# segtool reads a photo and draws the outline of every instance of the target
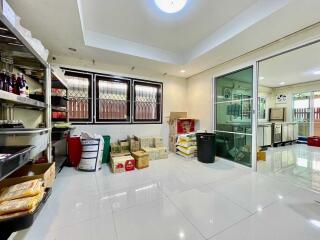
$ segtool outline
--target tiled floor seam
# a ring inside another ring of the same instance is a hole
[[[219,235],[226,231],[227,231],[232,228],[236,225],[241,223],[241,222],[246,220],[254,216],[256,213],[255,214],[251,214],[236,222],[232,224],[228,227],[227,227],[224,229],[215,234],[214,234],[211,236],[207,238],[204,239],[209,240],[213,238],[214,238]]]
[[[210,187],[211,190],[215,192],[215,193],[220,195],[230,201],[234,204],[239,207],[243,210],[249,213],[250,214],[256,214],[254,213],[253,213],[248,209],[242,206],[238,203],[236,202],[228,196],[225,194],[217,191],[212,187]]]
[[[171,200],[165,193],[165,196],[173,205],[181,214],[186,221],[193,226],[194,229],[200,234],[203,239],[207,240],[209,238],[206,238],[198,228],[187,218],[182,210],[175,204],[173,200]]]

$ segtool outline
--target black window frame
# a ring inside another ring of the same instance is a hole
[[[82,125],[86,124],[95,125],[119,125],[123,124],[127,125],[142,124],[163,124],[163,83],[161,82],[141,79],[108,74],[104,73],[73,69],[73,68],[60,67],[66,73],[78,74],[78,76],[91,76],[91,81],[89,81],[89,100],[91,101],[89,105],[89,118],[85,120],[81,119],[69,119],[70,122],[75,125]],[[112,79],[116,81],[129,81],[129,87],[128,89],[129,93],[128,110],[131,111],[127,121],[118,121],[114,119],[110,120],[100,120],[98,114],[99,114],[97,101],[99,100],[99,93],[97,77],[102,77]],[[134,84],[137,83],[140,85],[153,86],[157,86],[160,90],[158,93],[158,100],[159,108],[157,114],[157,120],[139,120],[135,119],[135,89]]]
[[[68,117],[69,121],[70,122],[74,124],[91,124],[94,122],[93,119],[93,99],[94,101],[93,95],[94,97],[93,90],[93,74],[86,72],[74,70],[67,69],[63,69],[64,71],[64,75],[66,76],[77,77],[88,78],[89,83],[88,90],[88,103],[89,101],[88,108],[88,118],[85,119],[81,118],[78,119],[74,118],[70,118],[70,114]],[[68,100],[70,100],[70,98],[72,97],[68,96]],[[67,110],[70,112],[70,109]]]
[[[132,98],[132,123],[135,124],[162,124],[163,120],[163,84],[162,82],[148,81],[137,79],[133,79],[132,88],[132,93],[133,91]],[[157,118],[156,120],[152,119],[142,119],[144,120],[137,119],[135,115],[136,111],[136,95],[135,86],[137,85],[153,87],[154,87],[158,88],[157,99],[157,104],[159,104],[159,107],[157,113]]]
[[[132,105],[131,96],[131,80],[130,78],[111,76],[112,75],[96,74],[94,75],[95,83],[95,95],[94,93],[95,99],[95,105],[94,107],[95,111],[94,116],[95,114],[95,123],[100,124],[130,124],[131,122],[131,103]],[[99,116],[99,98],[100,100],[99,93],[99,81],[103,81],[118,82],[125,83],[128,85],[127,94],[127,118],[126,120],[122,119],[100,119]]]

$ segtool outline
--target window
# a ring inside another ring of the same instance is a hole
[[[120,79],[96,75],[96,122],[130,122],[130,79]]]
[[[147,123],[158,124],[162,123],[162,118],[163,84],[159,82],[148,81],[91,72],[69,69],[65,69],[65,77],[69,86],[69,90],[68,95],[69,99],[68,106],[70,122],[81,124],[81,123],[114,124],[138,124]]]
[[[68,100],[69,121],[82,123],[83,122],[92,122],[92,74],[89,74],[72,71],[65,71],[65,77],[68,83],[69,87],[68,95],[69,101]]]
[[[149,83],[135,80],[133,84],[134,96],[134,102],[133,107],[134,117],[133,119],[135,123],[161,123],[162,116],[162,84],[158,83]]]

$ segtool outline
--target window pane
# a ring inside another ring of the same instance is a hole
[[[161,94],[162,96],[161,89],[161,85],[151,84],[145,84],[135,83],[134,86],[134,113],[134,117],[135,121],[160,121],[161,115]]]
[[[130,92],[129,90],[130,82],[125,80],[123,81],[110,78],[97,77],[97,121],[130,121]]]
[[[69,113],[69,119],[72,121],[89,121],[91,118],[91,75],[80,74],[72,72],[67,72],[65,77],[68,83],[69,87],[68,95],[69,97],[68,105]]]

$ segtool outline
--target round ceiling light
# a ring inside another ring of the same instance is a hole
[[[182,10],[185,6],[187,2],[187,0],[154,0],[156,5],[158,6],[158,8],[164,12],[169,13],[176,13]]]

